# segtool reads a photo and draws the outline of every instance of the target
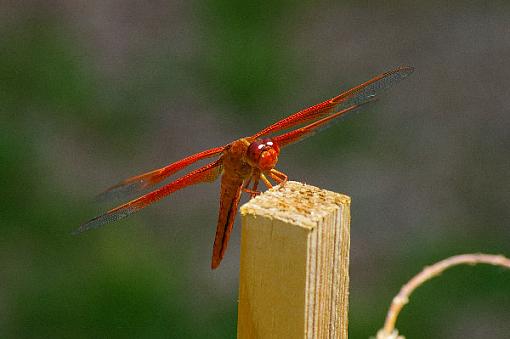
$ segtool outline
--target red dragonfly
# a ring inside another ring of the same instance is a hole
[[[225,253],[236,215],[241,193],[246,192],[252,196],[259,194],[258,185],[260,179],[269,188],[273,187],[269,178],[280,184],[285,184],[287,176],[275,168],[281,148],[312,135],[332,120],[375,100],[379,91],[389,87],[411,74],[415,68],[404,66],[379,75],[335,97],[291,115],[267,127],[254,135],[236,140],[224,146],[209,149],[190,156],[161,168],[124,180],[105,191],[102,196],[108,198],[142,191],[159,183],[166,178],[199,160],[216,156],[218,159],[138,198],[112,209],[80,226],[77,233],[122,219],[176,191],[194,184],[214,181],[221,175],[220,207],[213,249],[211,268],[214,269],[218,267]],[[306,123],[310,124],[271,138],[266,137],[275,132]]]

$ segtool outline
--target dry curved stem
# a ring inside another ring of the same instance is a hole
[[[510,259],[500,255],[495,255],[476,253],[474,254],[464,254],[450,257],[425,268],[404,285],[396,296],[394,297],[386,318],[384,327],[377,334],[377,339],[388,339],[392,338],[396,339],[405,338],[398,335],[398,331],[394,328],[398,316],[404,305],[408,303],[411,293],[418,287],[428,280],[440,274],[447,269],[460,264],[468,264],[473,265],[481,263],[510,268]]]

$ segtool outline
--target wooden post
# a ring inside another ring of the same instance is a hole
[[[276,187],[263,193],[241,207],[242,223],[239,305],[238,312],[238,339],[257,338],[347,338],[348,318],[348,306],[350,227],[350,197],[300,183],[289,181],[282,187]]]

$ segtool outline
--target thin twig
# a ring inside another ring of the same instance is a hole
[[[395,325],[398,315],[405,304],[408,303],[410,296],[414,290],[428,280],[439,275],[448,268],[462,264],[468,264],[473,265],[481,263],[505,267],[510,269],[510,259],[500,255],[479,254],[466,254],[454,256],[443,260],[423,269],[420,273],[415,276],[403,286],[398,294],[394,297],[386,318],[384,328],[379,331],[377,338],[404,338],[398,336],[398,333],[395,329]]]

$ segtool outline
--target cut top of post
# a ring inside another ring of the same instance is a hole
[[[340,205],[350,207],[351,198],[345,195],[297,182],[291,181],[287,181],[283,187],[278,186],[263,193],[263,196],[258,196],[242,206],[240,210],[242,215],[250,215],[268,217],[299,226],[310,229],[315,228],[320,220],[332,212],[338,210]]]

